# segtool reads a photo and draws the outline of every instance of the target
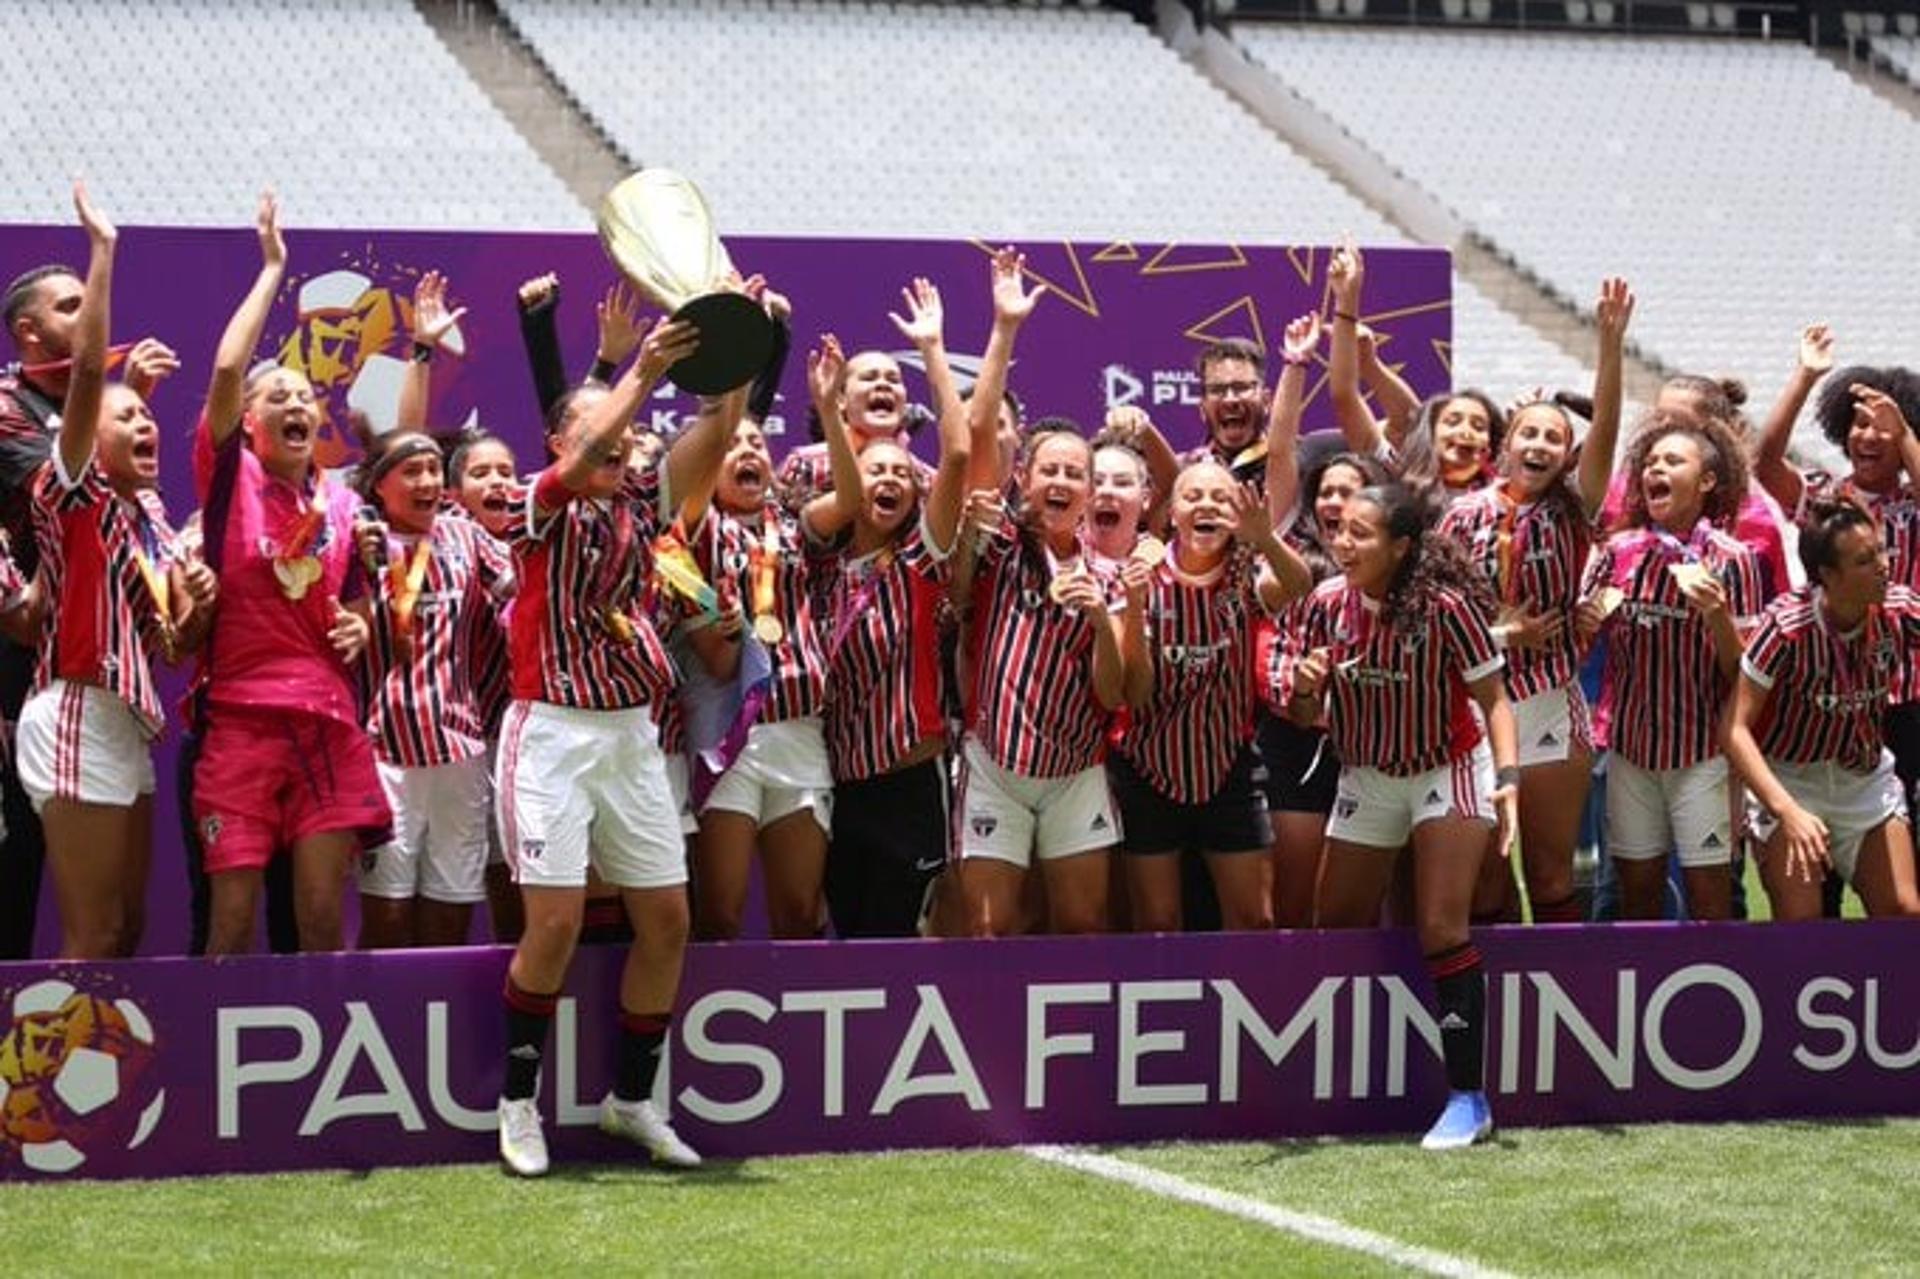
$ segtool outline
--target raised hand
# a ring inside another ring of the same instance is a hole
[[[1108,409],[1104,421],[1104,432],[1135,451],[1144,452],[1142,445],[1146,433],[1152,429],[1151,421],[1145,411],[1136,405],[1118,405]]]
[[[1333,293],[1336,311],[1357,315],[1364,278],[1364,258],[1352,234],[1344,235],[1342,246],[1335,250],[1328,267],[1328,281]]]
[[[431,348],[437,348],[466,313],[467,308],[461,307],[448,310],[446,303],[446,279],[439,271],[428,271],[421,276],[416,284],[413,299],[412,339],[414,343]]]
[[[516,293],[517,305],[522,312],[531,312],[546,304],[557,295],[559,284],[557,273],[549,272],[525,281],[518,286]]]
[[[284,266],[287,256],[286,246],[279,222],[280,211],[276,195],[270,189],[262,193],[256,215],[256,230],[261,246],[263,263],[271,268]]]
[[[1804,328],[1800,337],[1798,353],[1799,367],[1811,375],[1823,374],[1833,368],[1835,336],[1828,325],[1817,323]]]
[[[155,338],[147,337],[138,341],[127,355],[122,379],[143,398],[149,398],[159,382],[179,370],[181,363],[173,350]]]
[[[1229,496],[1229,509],[1234,522],[1234,536],[1244,545],[1255,547],[1266,545],[1274,536],[1273,520],[1265,501],[1252,483],[1239,485]]]
[[[92,201],[83,181],[76,181],[73,186],[73,199],[77,215],[91,242],[106,245],[117,244],[118,229]]]
[[[623,280],[609,287],[601,300],[596,305],[598,332],[597,360],[616,366],[624,364],[641,340],[638,300],[630,285]]]
[[[1310,361],[1318,347],[1322,333],[1321,319],[1316,311],[1295,318],[1287,324],[1283,334],[1281,353],[1286,363],[1303,365]],[[1371,331],[1362,327],[1360,331],[1363,337],[1362,357],[1366,358],[1365,339],[1371,339]]]
[[[1596,322],[1603,345],[1610,349],[1622,346],[1636,303],[1636,299],[1627,281],[1619,277],[1609,277],[1602,282],[1595,310]]]
[[[888,317],[903,336],[917,348],[925,349],[942,341],[944,320],[943,307],[938,287],[923,277],[915,277],[910,287],[903,288],[901,292],[909,315],[905,318],[890,311]]]
[[[832,405],[838,400],[845,377],[846,359],[843,349],[836,335],[827,333],[821,335],[819,347],[808,351],[807,366],[809,391],[814,404],[819,410]]]
[[[991,265],[991,290],[996,324],[1020,325],[1029,317],[1041,296],[1046,292],[1046,285],[1036,285],[1030,293],[1023,283],[1025,256],[1009,245],[994,253]]]
[[[981,489],[970,492],[965,511],[965,527],[969,535],[976,539],[984,537],[1000,526],[1005,514],[1005,505],[1001,493],[992,489]]]
[[[699,341],[699,331],[690,323],[662,318],[653,324],[642,341],[637,368],[641,376],[650,382],[656,382],[672,367],[695,352]]]

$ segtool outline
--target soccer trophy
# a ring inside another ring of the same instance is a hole
[[[773,323],[756,301],[722,286],[734,268],[716,234],[706,200],[688,178],[669,170],[651,167],[624,179],[605,196],[598,211],[598,231],[608,255],[642,294],[670,313],[673,320],[689,322],[700,334],[697,351],[668,370],[668,377],[683,390],[706,395],[722,394],[749,381],[765,365],[775,337]]]

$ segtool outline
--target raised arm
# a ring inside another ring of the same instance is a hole
[[[929,534],[938,548],[953,548],[971,463],[972,445],[971,419],[960,399],[944,344],[944,312],[938,288],[924,278],[915,278],[911,289],[902,289],[909,318],[891,314],[889,318],[918,351],[922,359],[938,423],[940,453],[931,491],[926,498],[925,517]]]
[[[421,276],[414,290],[411,349],[396,412],[396,428],[401,429],[426,429],[429,412],[432,358],[444,339],[466,312],[465,306],[448,311],[445,301],[446,280],[438,271],[429,271]]]
[[[239,425],[246,375],[263,334],[268,314],[285,274],[286,246],[279,225],[277,200],[271,192],[262,194],[255,223],[263,260],[255,281],[229,321],[218,346],[206,400],[205,415],[215,446],[222,444]]]
[[[840,407],[847,359],[836,334],[822,334],[819,347],[808,353],[808,374],[810,395],[827,448],[832,477],[832,491],[816,495],[808,500],[802,514],[808,527],[817,538],[828,538],[854,521],[860,511],[863,489],[858,464]]]
[[[669,367],[694,351],[699,337],[691,325],[660,320],[652,327],[643,343],[640,356],[611,390],[608,396],[593,406],[572,440],[563,445],[556,472],[562,485],[571,492],[584,492],[594,471],[617,452],[639,409]]]
[[[1290,601],[1306,594],[1313,586],[1311,571],[1301,556],[1278,535],[1268,509],[1250,483],[1234,491],[1231,500],[1235,538],[1259,555],[1262,569],[1256,582],[1262,606],[1270,613],[1276,613]]]
[[[1311,312],[1287,324],[1281,348],[1283,367],[1270,409],[1265,470],[1267,511],[1275,528],[1284,528],[1297,507],[1299,482],[1297,448],[1307,372],[1322,333],[1319,314]]]
[[[557,330],[557,312],[559,284],[556,274],[550,272],[523,282],[517,289],[516,297],[522,335],[541,418],[543,422],[551,408],[566,392],[569,385]]]
[[[1328,278],[1333,297],[1334,315],[1330,365],[1330,386],[1337,422],[1349,449],[1365,457],[1377,456],[1385,439],[1382,429],[1369,410],[1359,389],[1358,314],[1364,276],[1364,258],[1350,235],[1329,261]]]
[[[1790,516],[1797,509],[1805,486],[1800,471],[1787,459],[1793,429],[1811,393],[1834,363],[1834,335],[1826,324],[1813,324],[1804,329],[1800,337],[1796,365],[1763,424],[1754,452],[1754,471],[1756,479]]]
[[[1025,257],[1009,246],[993,254],[990,271],[994,318],[992,328],[970,401],[969,426],[971,445],[967,487],[972,490],[1002,487],[1005,477],[998,476],[997,426],[998,412],[1006,392],[1015,338],[1045,290],[1043,284],[1028,292],[1021,281]]]
[[[1372,392],[1384,416],[1384,428],[1388,441],[1398,447],[1412,427],[1420,406],[1420,398],[1406,381],[1379,357],[1379,337],[1368,325],[1357,325],[1357,339],[1361,379],[1368,390]]]
[[[72,347],[70,380],[62,408],[58,444],[62,476],[77,480],[92,458],[106,379],[107,352],[110,341],[110,307],[113,263],[118,231],[92,203],[83,183],[76,182],[73,191],[74,205],[89,240],[89,264]]]
[[[1180,468],[1179,459],[1163,434],[1138,405],[1122,405],[1108,409],[1104,423],[1104,434],[1124,444],[1140,455],[1145,467],[1149,488],[1149,500],[1143,513],[1144,526],[1158,535],[1164,535],[1167,513]]]
[[[1636,300],[1626,280],[1612,276],[1603,281],[1595,312],[1599,338],[1591,423],[1581,451],[1578,473],[1578,490],[1589,519],[1595,518],[1603,507],[1612,473],[1622,415],[1624,342]]]
[[[667,469],[669,495],[676,506],[683,527],[690,530],[700,526],[717,483],[720,466],[735,431],[743,417],[748,388],[743,385],[721,395],[702,398],[694,426],[682,432],[671,447],[664,463]],[[667,361],[668,368],[683,356],[675,356]]]

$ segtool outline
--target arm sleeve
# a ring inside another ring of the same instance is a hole
[[[541,417],[543,422],[554,404],[565,394],[568,384],[557,327],[557,291],[531,310],[522,310],[520,317],[521,331]]]
[[[766,362],[756,376],[750,392],[746,409],[746,417],[757,422],[763,422],[773,407],[790,350],[791,334],[788,322],[777,319],[774,323],[774,338]]]

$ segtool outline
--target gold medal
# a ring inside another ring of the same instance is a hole
[[[1064,594],[1070,587],[1075,575],[1068,573],[1062,573],[1052,578],[1049,585],[1049,596],[1055,604],[1064,604]]]
[[[638,634],[630,617],[617,608],[606,606],[601,609],[599,614],[603,628],[613,640],[623,645],[635,643]]]
[[[1165,543],[1151,534],[1143,534],[1138,539],[1129,558],[1145,565],[1149,568],[1156,568],[1165,561],[1168,549]]]
[[[321,580],[323,573],[319,560],[314,556],[304,556],[276,558],[273,563],[274,572],[283,594],[290,602],[304,599],[310,587]]]
[[[1593,597],[1600,619],[1604,620],[1612,615],[1624,602],[1625,592],[1616,585],[1608,585],[1599,589]]]
[[[778,645],[785,636],[784,626],[778,618],[770,614],[761,614],[754,619],[753,628],[755,635],[766,645]]]

